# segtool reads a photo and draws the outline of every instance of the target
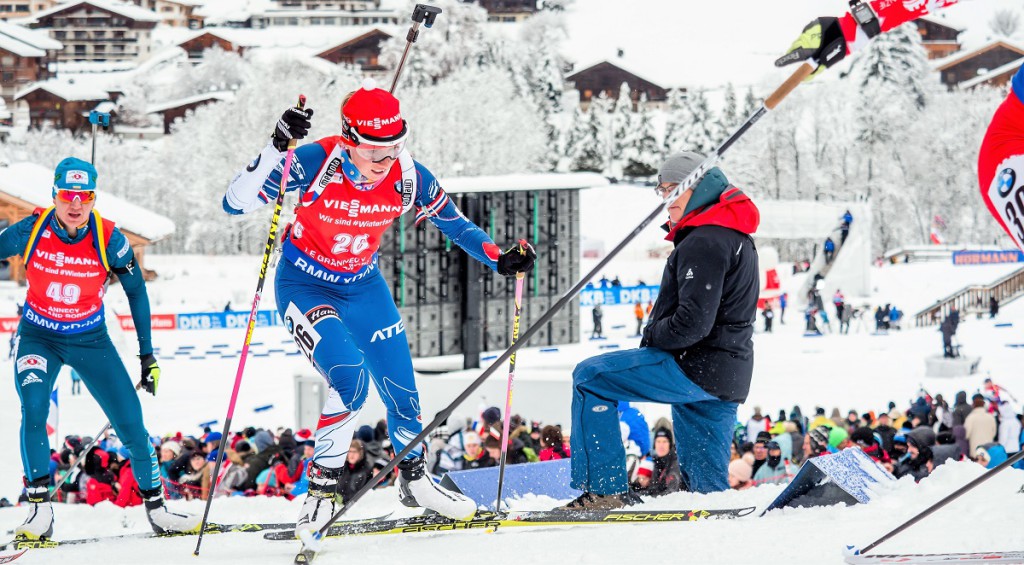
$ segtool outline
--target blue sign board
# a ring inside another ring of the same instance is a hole
[[[1002,250],[998,251],[961,251],[953,252],[952,259],[954,265],[976,265],[1008,263],[1024,262],[1024,252],[1017,250]]]
[[[659,289],[659,285],[644,285],[642,286],[612,286],[601,288],[592,288],[584,289],[580,294],[580,306],[592,306],[599,303],[606,305],[644,303],[656,301]]]

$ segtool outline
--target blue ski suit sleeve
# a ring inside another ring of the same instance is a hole
[[[0,231],[0,259],[5,259],[12,256],[22,254],[28,242],[32,228],[38,216],[31,215],[7,227]]]
[[[107,249],[108,260],[111,268],[118,278],[127,297],[138,339],[140,356],[152,353],[151,313],[148,295],[142,271],[135,260],[133,250],[128,240],[119,229],[115,227],[108,242]]]
[[[227,214],[237,215],[249,213],[275,200],[278,195],[283,171],[284,153],[276,150],[269,143],[255,160],[233,178],[223,199],[223,208]],[[320,168],[327,156],[322,146],[316,142],[296,148],[285,192],[305,191]]]
[[[428,219],[454,243],[460,247],[477,260],[496,272],[499,249],[485,231],[466,218],[443,189],[434,175],[425,167],[417,161],[416,166],[417,180],[419,188],[415,203],[417,209],[416,224]]]

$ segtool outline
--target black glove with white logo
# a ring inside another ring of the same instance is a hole
[[[272,137],[274,147],[280,151],[286,151],[290,140],[301,140],[307,135],[311,126],[311,119],[313,115],[313,109],[300,109],[296,107],[289,107],[282,115],[275,128]]]
[[[501,254],[498,259],[497,264],[497,272],[504,276],[511,277],[521,272],[525,273],[533,269],[537,256],[536,252],[530,244],[525,240],[520,240],[517,244]]]
[[[161,372],[156,359],[153,354],[140,355],[141,369],[141,388],[155,396],[159,381]]]

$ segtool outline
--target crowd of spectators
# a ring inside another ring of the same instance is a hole
[[[868,412],[816,409],[808,416],[796,405],[788,414],[782,409],[774,420],[757,406],[747,423],[736,422],[728,480],[733,489],[744,489],[762,484],[787,484],[805,460],[850,448],[859,448],[897,477],[909,476],[918,482],[947,461],[972,460],[990,469],[1021,449],[1023,440],[1021,418],[1008,392],[986,378],[983,388],[969,399],[966,391],[957,392],[951,406],[941,394],[933,396],[922,390],[904,409],[891,402],[885,410]],[[307,492],[306,468],[313,455],[314,442],[311,430],[247,428],[226,438],[209,428],[197,437],[180,433],[153,439],[166,492],[170,498],[206,499],[210,494],[212,472],[218,449],[226,450],[218,484],[218,496],[282,496],[290,499]],[[51,475],[55,485],[72,472],[57,494],[57,501],[96,503],[107,500],[122,507],[142,504],[125,448],[111,432],[85,454],[93,438],[68,436],[61,450],[52,452]],[[658,496],[687,488],[686,479],[680,472],[672,423],[663,417],[650,426],[641,412],[623,401],[618,407],[621,434],[632,491],[645,496]],[[478,469],[500,464],[503,419],[498,407],[484,409],[478,420],[437,428],[427,448],[428,469],[438,477],[452,471]],[[378,489],[394,485],[396,474],[380,477],[380,471],[394,455],[384,420],[373,426],[363,426],[356,432],[338,488],[343,502],[372,480]],[[505,463],[512,465],[570,458],[569,438],[558,425],[547,425],[512,415]],[[82,457],[86,458],[80,467],[74,464]]]

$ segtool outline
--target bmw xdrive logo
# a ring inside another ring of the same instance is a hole
[[[1005,168],[1000,172],[998,190],[1000,196],[1005,197],[1012,191],[1015,185],[1016,177],[1015,171],[1011,168]]]

